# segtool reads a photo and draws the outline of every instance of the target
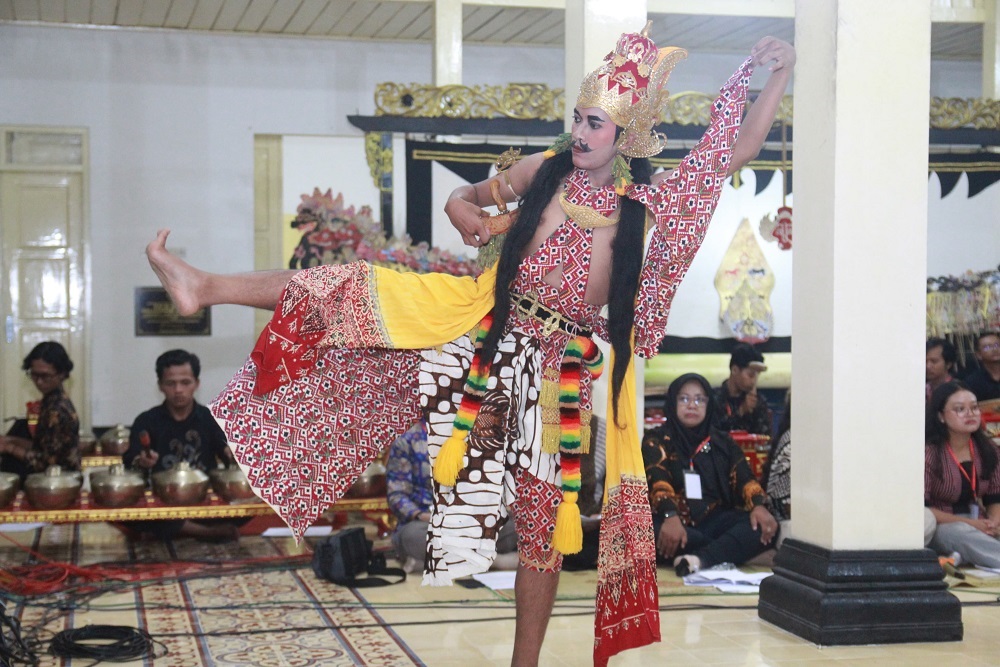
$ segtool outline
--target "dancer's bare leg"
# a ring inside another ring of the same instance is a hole
[[[190,315],[203,307],[222,304],[244,305],[272,310],[276,305],[285,286],[295,274],[296,270],[279,270],[225,275],[203,271],[192,266],[168,251],[165,246],[170,230],[165,229],[158,231],[156,238],[146,247],[146,253],[152,268],[182,315]]]
[[[542,573],[521,565],[518,569],[515,582],[516,622],[514,649],[511,663],[512,667],[537,667],[541,648],[552,611],[558,586],[559,573]]]

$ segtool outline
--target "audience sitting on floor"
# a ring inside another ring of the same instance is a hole
[[[397,521],[392,540],[398,558],[407,573],[423,572],[427,548],[427,536],[433,499],[433,485],[432,470],[428,452],[426,427],[422,421],[416,423],[391,445],[386,464],[387,502]],[[513,521],[509,520],[500,528],[497,540],[497,552],[492,569],[514,570],[518,566],[517,537]]]
[[[698,374],[689,373],[677,378],[669,387],[665,404],[667,422],[661,427],[647,431],[643,440],[642,450],[652,511],[658,561],[673,565],[678,576],[723,563],[742,564],[775,544],[779,525],[766,507],[766,494],[754,476],[742,451],[725,432],[713,426],[710,418],[715,408],[715,396],[707,380]]]
[[[1000,333],[994,332],[986,332],[979,335],[976,344],[976,357],[979,363],[979,367],[966,377],[966,384],[980,402],[992,401],[1000,398]]]
[[[761,483],[767,494],[770,510],[779,523],[780,529],[779,544],[790,528],[791,516],[791,498],[790,494],[791,484],[790,470],[791,438],[790,428],[791,422],[791,389],[786,392],[784,403],[784,409],[778,429],[778,436],[770,444],[767,461],[763,469]]]
[[[739,431],[770,436],[772,428],[772,415],[764,397],[758,395],[757,384],[759,373],[767,370],[763,355],[754,347],[745,343],[739,343],[732,350],[730,362],[730,375],[717,390],[717,409],[714,415],[715,425],[723,431]],[[668,408],[668,418],[671,416]]]
[[[233,461],[225,435],[207,407],[196,402],[194,396],[199,386],[200,360],[196,355],[176,348],[162,354],[156,360],[158,387],[165,397],[163,403],[137,416],[131,427],[129,448],[123,455],[124,464],[138,469],[148,475],[173,468],[175,464],[184,461],[192,467],[206,472]],[[164,540],[178,537],[193,537],[210,541],[236,540],[239,535],[239,526],[247,522],[248,518],[237,519],[159,520],[128,522],[127,528],[145,535]]]
[[[929,338],[926,343],[926,364],[925,368],[926,386],[926,400],[929,401],[933,391],[939,386],[954,379],[952,375],[957,359],[956,349],[951,342],[943,338]]]
[[[982,427],[981,416],[976,396],[962,382],[952,381],[935,388],[926,411],[925,438],[925,505],[933,514],[937,524],[930,546],[940,554],[959,554],[961,562],[995,568],[1000,566],[1000,453]]]
[[[0,437],[0,469],[20,475],[23,480],[29,473],[43,472],[48,466],[57,465],[68,470],[80,470],[79,434],[80,422],[74,406],[64,388],[64,383],[69,377],[74,365],[64,347],[59,342],[47,341],[36,345],[23,360],[22,369],[42,395],[41,401],[28,403],[27,418],[17,422],[8,434]]]

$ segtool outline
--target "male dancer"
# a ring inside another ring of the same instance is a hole
[[[666,97],[665,80],[684,51],[658,48],[643,34],[625,34],[601,67],[586,78],[575,108],[573,130],[544,154],[527,158],[507,171],[500,191],[507,201],[521,199],[518,219],[506,237],[498,265],[475,280],[438,275],[399,274],[362,263],[307,270],[223,276],[197,270],[165,251],[165,230],[146,248],[152,265],[182,313],[219,302],[278,308],[246,364],[212,406],[252,484],[298,534],[343,492],[373,458],[423,412],[438,483],[424,581],[439,584],[487,568],[495,552],[496,532],[512,513],[520,539],[514,665],[536,665],[557,588],[561,554],[579,550],[578,455],[590,409],[590,378],[602,368],[591,335],[609,339],[614,350],[608,436],[608,490],[602,525],[594,660],[603,665],[612,654],[659,639],[653,540],[631,385],[631,354],[654,355],[664,332],[670,302],[706,231],[724,180],[757,154],[772,123],[795,61],[792,46],[770,37],[760,41],[713,105],[711,125],[702,140],[672,173],[652,175],[647,158],[662,151],[665,138],[653,130]],[[480,202],[490,202],[488,182],[457,189],[445,210],[468,243],[479,246],[488,240]],[[772,75],[744,120],[743,110],[751,69],[770,62]],[[654,224],[648,254],[642,252],[647,211]]]

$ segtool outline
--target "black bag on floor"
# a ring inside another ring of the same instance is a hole
[[[406,572],[400,568],[387,568],[384,554],[373,554],[371,542],[366,539],[364,529],[359,526],[341,530],[323,539],[315,545],[312,562],[312,568],[316,576],[342,586],[357,588],[386,586],[401,583],[406,580]],[[399,577],[399,581],[389,581],[372,575],[384,575]],[[358,574],[367,573],[368,577],[358,579]]]

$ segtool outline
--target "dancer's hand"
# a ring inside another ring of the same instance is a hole
[[[460,233],[465,244],[472,247],[481,247],[489,241],[491,235],[485,224],[485,219],[489,215],[475,204],[460,196],[453,194],[446,203],[445,210],[452,224]]]
[[[753,59],[753,66],[758,67],[773,61],[773,63],[768,69],[773,72],[777,72],[786,68],[790,71],[796,62],[796,55],[794,47],[789,43],[774,37],[768,36],[758,41],[751,50],[751,55]]]

